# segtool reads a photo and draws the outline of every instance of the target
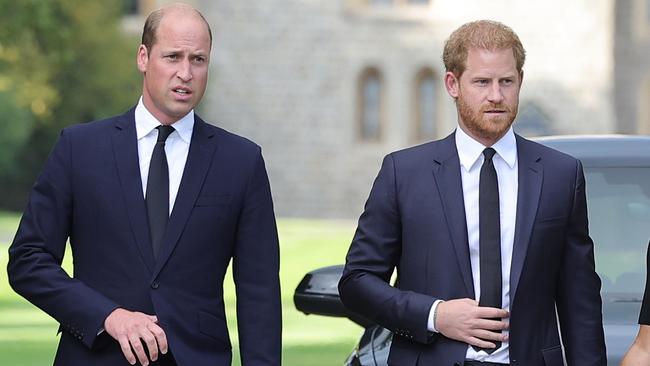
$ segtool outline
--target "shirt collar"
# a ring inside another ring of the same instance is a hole
[[[460,163],[463,168],[468,171],[479,161],[483,151],[486,147],[471,137],[458,126],[455,133],[455,137]],[[491,146],[496,151],[497,155],[501,157],[511,169],[515,167],[517,156],[516,137],[511,126],[504,136]]]
[[[161,124],[148,110],[143,103],[143,99],[141,96],[135,110],[135,119],[137,139],[139,140],[151,133],[153,130]],[[190,142],[194,124],[194,112],[192,109],[191,111],[172,125],[182,140],[189,144]]]

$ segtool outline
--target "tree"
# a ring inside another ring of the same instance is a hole
[[[135,63],[136,48],[139,42],[122,31],[120,26],[122,1],[114,0],[0,0],[0,63],[0,114],[4,120],[0,141],[0,207],[7,209],[22,209],[29,189],[61,129],[65,126],[121,113],[135,103],[140,92],[140,80]]]

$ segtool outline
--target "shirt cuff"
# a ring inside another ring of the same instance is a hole
[[[435,326],[435,322],[436,312],[438,305],[444,301],[442,300],[436,300],[431,307],[429,314],[428,319],[427,329],[432,332],[437,333],[439,333]]]

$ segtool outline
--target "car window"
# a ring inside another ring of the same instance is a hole
[[[646,278],[646,254],[650,232],[650,168],[642,167],[585,167],[585,173],[587,185],[588,213],[590,233],[595,243],[596,268],[601,278],[605,317],[605,322],[625,322],[636,321]]]

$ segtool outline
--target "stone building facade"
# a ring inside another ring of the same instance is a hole
[[[495,19],[511,26],[519,35],[527,51],[524,81],[516,130],[526,135],[555,134],[608,133],[621,131],[614,116],[613,86],[614,62],[615,0],[525,2],[510,0],[292,0],[242,1],[238,0],[193,0],[192,4],[204,12],[213,28],[214,38],[209,87],[199,112],[205,119],[255,141],[262,146],[271,182],[278,216],[353,218],[359,215],[383,156],[389,152],[448,135],[456,126],[456,108],[444,89],[441,56],[445,39],[459,25],[475,19]],[[145,6],[154,7],[165,1],[148,0]]]

